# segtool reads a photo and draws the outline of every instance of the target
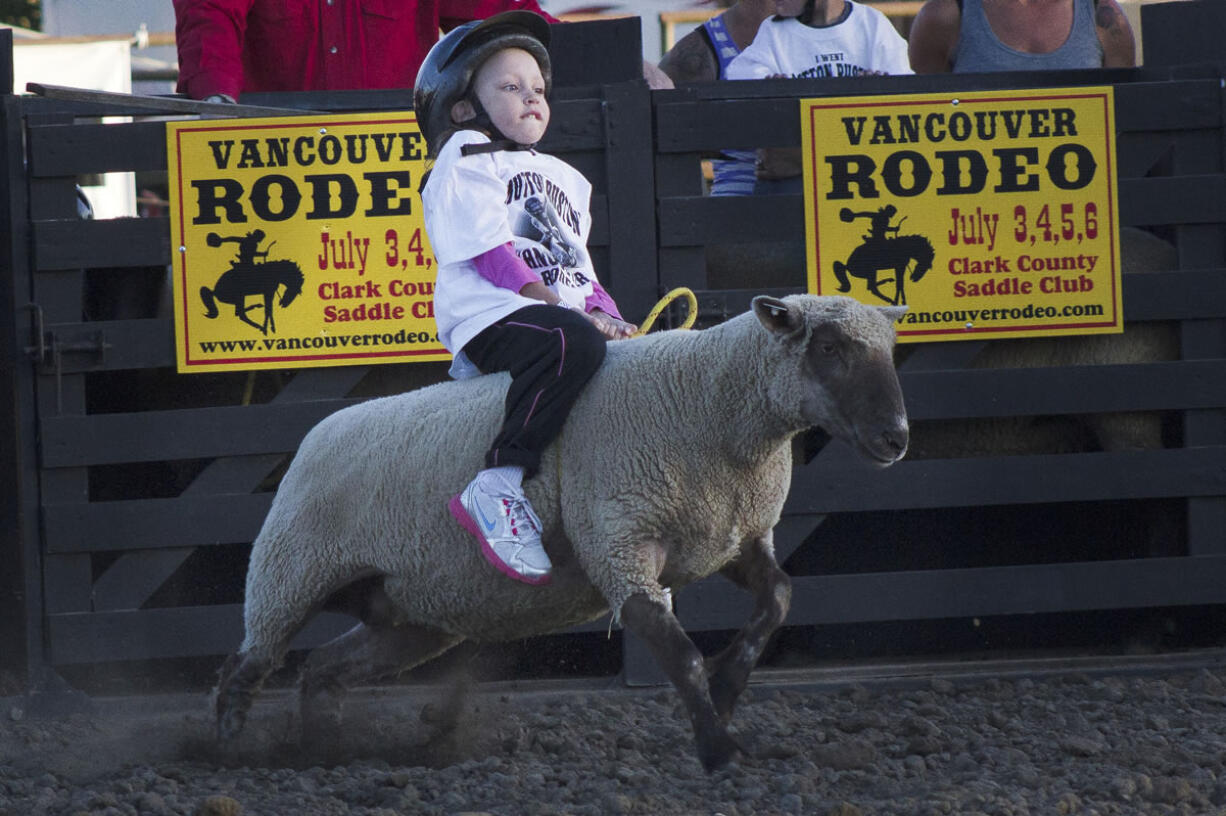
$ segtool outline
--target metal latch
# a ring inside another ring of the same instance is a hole
[[[35,342],[25,348],[26,354],[34,360],[41,375],[54,374],[56,381],[57,406],[62,408],[62,384],[63,366],[62,362],[64,354],[93,354],[97,356],[97,363],[104,364],[107,350],[114,346],[106,341],[104,332],[100,329],[80,334],[73,341],[64,341],[53,331],[46,330],[43,310],[38,304],[27,304],[26,308],[33,312]]]

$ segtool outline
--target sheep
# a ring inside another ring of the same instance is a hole
[[[1068,418],[1002,417],[917,422],[912,429],[909,459],[1075,452],[1085,450],[1093,443],[1105,451],[1149,450],[1162,447],[1162,418],[1157,412],[1085,414]],[[1094,335],[989,341],[971,363],[974,368],[997,369],[1142,363],[1179,360],[1178,333],[1172,323],[1130,323],[1123,334]],[[1178,268],[1176,248],[1160,238],[1134,227],[1120,230],[1121,272],[1127,275]],[[899,362],[904,371],[907,366],[900,352]]]
[[[899,308],[865,306],[847,298],[799,295],[781,299],[759,296],[749,312],[708,330],[663,332],[614,344],[525,489],[543,524],[543,540],[554,566],[551,584],[539,588],[508,580],[484,560],[475,541],[448,514],[447,503],[480,467],[485,444],[500,422],[508,377],[490,375],[358,404],[327,417],[307,434],[282,482],[251,554],[244,609],[245,640],[223,666],[215,697],[219,744],[232,750],[255,694],[284,656],[291,637],[331,596],[363,619],[354,629],[309,653],[302,669],[299,699],[304,736],[337,734],[341,698],[346,685],[396,675],[466,640],[499,641],[552,632],[611,614],[646,643],[675,686],[691,721],[700,761],[708,771],[725,766],[742,752],[725,727],[770,634],[782,623],[790,603],[790,581],[775,561],[771,534],[790,486],[793,436],[814,424],[843,440],[871,464],[888,467],[906,453],[908,424],[892,356]],[[706,663],[673,614],[666,593],[718,571],[756,596],[755,614],[726,649]]]

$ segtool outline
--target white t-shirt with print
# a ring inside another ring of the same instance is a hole
[[[886,16],[876,9],[847,0],[850,10],[845,19],[838,23],[823,27],[808,26],[793,18],[784,19],[768,18],[762,23],[752,43],[731,62],[726,73],[727,79],[761,79],[780,74],[793,78],[810,78],[856,76],[868,74],[911,74],[906,41],[902,38]]]
[[[590,207],[591,185],[582,174],[558,158],[534,151],[498,151],[462,156],[462,145],[489,143],[490,139],[477,131],[463,130],[453,135],[442,148],[422,194],[425,224],[438,266],[434,296],[435,317],[441,343],[456,357],[450,373],[458,379],[479,374],[461,350],[478,333],[515,310],[541,302],[497,286],[479,274],[472,259],[509,241],[517,255],[565,302],[582,309],[593,290],[595,275],[586,244],[591,225]]]

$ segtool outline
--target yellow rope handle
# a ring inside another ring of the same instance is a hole
[[[639,337],[648,333],[661,313],[676,299],[683,297],[687,300],[687,315],[679,328],[686,329],[692,328],[696,320],[698,311],[697,299],[693,291],[686,287],[678,287],[666,293],[649,313],[638,330],[630,337]]]

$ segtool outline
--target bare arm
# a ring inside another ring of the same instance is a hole
[[[803,161],[801,148],[781,147],[779,148],[764,148],[757,151],[758,157],[755,172],[757,178],[767,180],[776,180],[790,178],[800,175],[803,171]]]
[[[658,67],[676,83],[717,81],[718,69],[714,55],[705,36],[700,29],[695,29],[681,39],[663,56]]]
[[[1099,0],[1096,12],[1096,24],[1097,34],[1104,52],[1104,68],[1136,67],[1136,52],[1135,37],[1127,18],[1116,0]]]
[[[960,34],[960,11],[955,0],[927,0],[918,13],[911,27],[908,42],[910,65],[917,74],[952,72],[954,57]]]
[[[642,63],[643,73],[643,77],[651,90],[667,90],[675,87],[672,79],[656,65],[644,59]]]

